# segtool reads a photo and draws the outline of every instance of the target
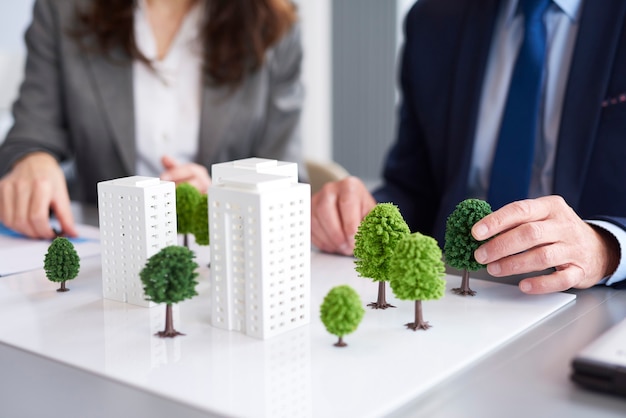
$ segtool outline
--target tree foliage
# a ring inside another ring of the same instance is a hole
[[[193,217],[193,234],[194,234],[196,243],[200,245],[209,245],[210,243],[209,231],[208,212],[208,194],[201,194],[199,202],[196,206]]]
[[[358,293],[351,287],[347,285],[341,285],[331,289],[326,296],[321,306],[321,319],[328,332],[339,337],[339,341],[337,345],[344,345],[342,337],[355,331],[361,321],[365,311]]]
[[[360,276],[370,278],[375,281],[388,281],[388,264],[397,242],[404,236],[410,234],[410,230],[396,205],[389,203],[378,203],[360,223],[355,239],[355,245],[354,254],[356,258],[356,270]]]
[[[197,295],[195,287],[198,283],[195,278],[199,274],[195,271],[199,265],[192,259],[196,256],[191,250],[181,246],[169,246],[162,249],[151,257],[148,260],[145,267],[140,271],[140,276],[147,299],[159,303],[174,304]]]
[[[443,278],[445,271],[445,267],[442,257],[442,252],[434,238],[416,232],[402,238],[398,243],[389,263],[390,285],[395,296],[402,300],[430,300],[439,299],[444,295],[446,282]]]
[[[197,206],[200,202],[201,196],[200,192],[193,186],[188,183],[181,183],[176,188],[176,196],[177,230],[178,234],[189,234],[194,232],[194,215]]]
[[[470,271],[474,271],[484,267],[484,265],[477,262],[474,257],[474,252],[484,241],[478,241],[472,236],[471,231],[473,225],[487,215],[492,212],[491,207],[487,202],[479,199],[468,199],[459,203],[454,211],[449,215],[446,225],[444,252],[446,262],[451,266],[458,269]]]
[[[52,242],[49,247],[44,259],[44,269],[47,277],[50,281],[57,282],[61,282],[61,286],[60,291],[65,291],[65,281],[74,279],[78,274],[80,266],[80,259],[72,243],[66,237],[57,237]]]

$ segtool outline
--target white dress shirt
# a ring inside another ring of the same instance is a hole
[[[157,60],[157,48],[152,29],[147,18],[145,0],[140,0],[134,14],[135,39],[138,48],[152,64],[152,69],[136,59],[133,64],[133,85],[135,120],[135,137],[137,149],[136,171],[137,175],[158,176],[164,171],[161,162],[161,157],[165,155],[173,157],[182,163],[194,161],[197,155],[201,105],[202,69],[202,44],[199,38],[199,31],[201,23],[203,2],[197,2],[185,17],[165,57],[161,60]]]
[[[552,182],[558,132],[567,79],[563,74],[568,74],[579,25],[582,0],[553,0],[544,17],[547,36],[546,67],[542,97],[542,110],[539,120],[541,128],[535,146],[535,156],[529,196],[536,197],[552,193]],[[495,26],[495,35],[492,43],[484,80],[469,180],[470,195],[484,199],[487,194],[492,163],[494,155],[514,64],[524,36],[523,17],[518,8],[518,0],[510,0],[504,2]]]

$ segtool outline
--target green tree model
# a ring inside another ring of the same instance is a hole
[[[474,252],[484,241],[479,241],[475,240],[471,233],[471,229],[475,223],[487,215],[492,212],[490,205],[485,201],[477,199],[468,199],[459,203],[447,220],[446,226],[444,250],[445,258],[447,264],[459,270],[463,270],[462,283],[460,288],[454,288],[453,292],[460,295],[469,295],[473,296],[477,293],[469,288],[469,272],[477,270],[485,266],[477,262],[474,257]]]
[[[195,209],[193,217],[193,231],[196,243],[200,245],[207,246],[210,244],[208,216],[208,194],[201,194],[200,199]]]
[[[396,206],[390,203],[378,203],[365,217],[360,224],[355,239],[355,245],[354,254],[356,258],[356,270],[361,277],[371,278],[374,282],[379,282],[377,302],[373,302],[367,305],[375,309],[384,309],[395,306],[386,303],[385,283],[388,279],[388,260],[393,253],[396,243],[404,236],[410,234],[409,228]]]
[[[176,188],[176,200],[177,222],[177,233],[183,235],[183,240],[184,246],[188,248],[188,234],[194,233],[194,215],[197,206],[200,202],[201,196],[200,192],[193,186],[187,183],[181,183]]]
[[[44,269],[47,277],[50,281],[62,283],[57,291],[62,292],[70,291],[66,286],[66,281],[74,279],[78,274],[80,266],[80,259],[72,243],[67,238],[61,237],[57,237],[52,242],[49,247],[44,259]]]
[[[166,303],[166,312],[165,329],[155,335],[162,337],[173,337],[184,334],[178,332],[173,328],[172,305],[179,302],[197,295],[195,288],[198,282],[194,279],[198,276],[195,270],[198,266],[194,260],[195,254],[186,247],[178,246],[167,246],[149,258],[146,265],[139,274],[144,287],[146,299],[159,303]]]
[[[442,257],[442,252],[434,238],[415,232],[401,239],[398,243],[389,263],[390,286],[398,300],[415,300],[415,313],[414,322],[406,324],[407,328],[415,330],[420,329],[426,330],[431,327],[428,322],[423,320],[421,301],[439,299],[444,295],[446,282],[443,278],[445,271],[445,267]]]
[[[338,341],[334,345],[338,347],[343,347],[347,345],[343,340],[343,336],[351,333],[356,330],[364,315],[364,311],[360,297],[354,289],[346,285],[333,287],[325,297],[320,309],[322,321],[329,333],[338,336]]]

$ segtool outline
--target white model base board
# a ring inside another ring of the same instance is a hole
[[[403,325],[413,320],[414,302],[396,300],[388,287],[388,301],[398,308],[383,310],[367,310],[358,330],[344,338],[348,345],[344,348],[333,347],[337,338],[327,333],[319,318],[319,308],[326,293],[335,285],[349,284],[360,294],[364,305],[377,299],[377,284],[356,275],[352,258],[312,253],[312,323],[265,341],[209,326],[209,269],[201,267],[197,297],[179,304],[175,310],[174,327],[187,335],[171,339],[161,339],[152,335],[163,328],[165,313],[162,305],[149,309],[102,299],[100,281],[100,258],[94,257],[82,260],[78,278],[69,283],[70,292],[58,295],[55,283],[48,282],[42,269],[0,279],[0,315],[11,320],[0,321],[0,341],[142,389],[218,415],[257,417],[311,417],[381,416],[391,412],[506,342],[574,299],[574,295],[561,293],[538,296],[523,295],[515,286],[471,279],[470,286],[479,293],[474,297],[463,297],[452,294],[449,289],[460,286],[460,277],[448,276],[448,290],[441,300],[423,302],[424,317],[433,327],[427,331],[409,331]]]

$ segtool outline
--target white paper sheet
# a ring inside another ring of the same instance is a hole
[[[43,268],[44,260],[45,255],[51,242],[50,240],[38,240],[29,238],[19,234],[9,229],[0,222],[0,276],[4,276],[36,269]],[[86,225],[77,225],[79,236],[76,238],[70,238],[78,254],[81,259],[88,257],[95,256],[100,254],[99,231],[97,227]]]

